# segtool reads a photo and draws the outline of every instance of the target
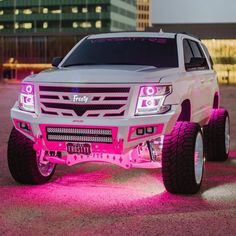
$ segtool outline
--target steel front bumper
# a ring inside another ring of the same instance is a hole
[[[92,153],[102,153],[125,154],[139,144],[149,140],[155,139],[157,137],[170,132],[176,121],[180,113],[180,107],[173,104],[170,111],[164,114],[148,116],[136,116],[124,118],[85,118],[87,119],[57,117],[49,115],[38,115],[34,113],[26,112],[19,110],[17,103],[11,110],[11,115],[15,128],[36,143],[38,143],[40,138],[44,149],[48,150],[65,151],[66,146],[66,142],[56,141],[48,141],[45,133],[45,129],[47,126],[54,127],[90,128],[112,128],[112,137],[113,143],[105,145],[101,143],[92,143]],[[145,129],[145,127],[154,127],[154,131],[152,134],[136,135],[136,129],[140,128],[140,127]],[[20,123],[23,122],[29,126],[29,131],[22,129]]]

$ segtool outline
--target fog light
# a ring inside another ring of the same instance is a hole
[[[136,134],[139,135],[144,135],[144,128],[137,128],[136,130]]]
[[[154,127],[146,127],[146,132],[147,134],[151,134],[154,133]]]
[[[20,121],[19,126],[21,129],[26,131],[29,132],[31,131],[28,125],[28,124],[21,122]]]

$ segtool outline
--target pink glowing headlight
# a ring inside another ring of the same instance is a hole
[[[163,105],[165,98],[171,91],[171,86],[142,86],[140,89],[139,96],[136,109],[135,115],[145,115],[162,113],[167,112],[170,108],[170,106],[165,106]]]
[[[19,98],[19,108],[22,110],[30,112],[34,112],[35,111],[34,100],[35,100],[34,95],[34,85],[30,84],[21,84],[21,92]]]

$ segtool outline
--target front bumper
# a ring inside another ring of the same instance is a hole
[[[55,127],[64,127],[89,128],[112,128],[112,143],[106,144],[92,142],[92,153],[104,153],[125,154],[138,145],[148,140],[152,140],[171,131],[180,113],[180,107],[176,105],[173,105],[170,111],[164,114],[147,116],[135,116],[123,118],[84,118],[78,119],[67,117],[53,117],[49,115],[38,115],[34,113],[26,112],[19,110],[17,102],[11,111],[11,116],[13,120],[15,128],[36,143],[42,142],[42,146],[45,150],[66,151],[66,142],[58,141],[48,141],[45,132],[46,126]],[[155,127],[155,132],[138,136],[132,137],[132,133],[136,131],[137,128],[142,127],[151,127]],[[22,121],[30,126],[30,131],[23,130],[19,125]]]

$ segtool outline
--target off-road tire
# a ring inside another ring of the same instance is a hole
[[[195,175],[195,167],[194,163],[195,159],[195,148],[196,138],[200,132],[202,139],[202,134],[200,126],[196,123],[184,122],[177,122],[172,131],[169,135],[165,135],[163,144],[162,163],[162,172],[163,182],[165,187],[168,192],[175,194],[193,194],[198,192],[200,188],[202,180],[204,168],[202,164],[202,170],[199,183],[197,183]],[[203,156],[203,149],[202,154]]]
[[[226,152],[226,148],[225,139],[226,139],[225,132],[225,127],[226,119],[230,119],[229,118],[228,112],[224,109],[214,109],[213,108],[211,117],[208,125],[203,128],[205,155],[207,161],[211,161],[222,162],[227,160],[229,154],[227,150]]]
[[[7,154],[8,156],[8,166],[11,174],[14,179],[18,182],[24,184],[29,184],[34,185],[39,184],[43,184],[49,181],[55,172],[55,167],[50,175],[46,177],[41,174],[38,168],[35,149],[34,151],[33,146],[33,142],[14,128],[13,128],[9,137]]]

